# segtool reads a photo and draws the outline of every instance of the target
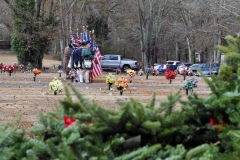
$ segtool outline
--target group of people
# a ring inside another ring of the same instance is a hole
[[[76,81],[82,83],[90,83],[89,73],[92,69],[93,65],[92,64],[92,60],[94,59],[95,53],[95,48],[92,50],[90,50],[90,41],[86,41],[79,44],[68,44],[70,45],[66,47],[64,52],[65,62],[64,69],[66,73],[66,77],[67,79],[71,77],[69,77],[69,72],[73,69],[77,70],[77,72]]]

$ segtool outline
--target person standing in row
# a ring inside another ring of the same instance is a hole
[[[78,82],[83,83],[84,81],[83,77],[84,73],[83,66],[83,60],[81,55],[83,46],[82,42],[75,51],[74,60],[75,66],[80,66],[78,67],[77,68],[77,78]]]
[[[70,57],[72,50],[73,47],[70,43],[69,46],[66,47],[64,51],[64,59],[65,57],[64,69],[66,73],[66,80],[68,77],[68,73],[69,75],[70,68],[68,68],[68,64],[69,64]]]
[[[83,64],[83,68],[85,72],[84,75],[85,83],[90,83],[89,78],[89,73],[91,69],[92,71],[92,60],[94,59],[95,49],[95,47],[93,51],[90,50],[90,41],[85,41],[87,42],[83,42],[84,47],[83,47],[82,52],[81,56],[82,54]]]

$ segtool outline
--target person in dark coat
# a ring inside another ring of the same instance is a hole
[[[80,66],[78,67],[82,68],[82,62],[83,62],[81,54],[82,50],[82,46],[80,47],[75,50],[74,59],[75,66]]]
[[[64,51],[64,57],[65,61],[64,66],[64,70],[66,73],[66,77],[67,79],[69,74],[70,68],[68,68],[68,64],[70,59],[70,55],[72,51],[72,47],[73,48],[71,44],[68,44],[70,45],[66,47]]]
[[[77,72],[78,78],[77,76],[78,82],[82,83],[84,82],[83,75],[84,75],[83,64],[82,65],[83,60],[81,55],[82,51],[82,44],[80,44],[80,46],[75,50],[74,59],[75,66],[77,66]]]
[[[92,60],[94,59],[95,49],[92,51],[90,49],[90,41],[82,42],[85,44],[83,44],[84,46],[82,50],[82,54],[80,55],[82,55],[83,63],[83,68],[85,72],[84,74],[84,78],[86,83],[89,83],[89,73],[91,69],[92,71]]]

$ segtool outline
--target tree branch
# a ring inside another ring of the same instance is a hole
[[[4,0],[10,8],[14,13],[16,15],[17,14],[17,10],[16,9],[13,5],[12,2],[11,4],[9,0]]]

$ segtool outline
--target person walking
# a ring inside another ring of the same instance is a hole
[[[89,78],[89,74],[92,69],[92,60],[94,59],[95,49],[95,47],[92,52],[90,49],[90,41],[85,41],[87,42],[83,42],[82,56],[83,62],[83,68],[85,72],[84,75],[85,83],[90,83]]]

